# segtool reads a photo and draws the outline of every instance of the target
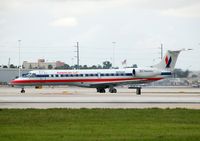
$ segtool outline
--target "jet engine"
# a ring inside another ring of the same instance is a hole
[[[136,68],[137,69],[133,69],[132,73],[134,78],[135,77],[142,77],[143,78],[148,77],[153,77],[157,75],[160,75],[161,73],[161,71],[156,69],[142,69]]]

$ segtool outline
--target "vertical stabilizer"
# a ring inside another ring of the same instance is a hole
[[[174,70],[174,69],[178,56],[182,50],[172,51],[168,50],[166,54],[159,64],[152,66],[155,68],[157,68],[163,70],[172,70],[170,71]]]

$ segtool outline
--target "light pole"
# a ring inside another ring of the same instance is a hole
[[[77,69],[79,69],[79,64],[80,66],[79,62],[80,58],[79,57],[79,42],[77,42]]]
[[[80,61],[79,54],[80,53],[79,48],[79,43],[78,41],[75,47],[78,49],[75,51],[77,54],[75,57],[77,58],[77,68],[75,69],[79,69],[80,63],[79,65]]]
[[[19,69],[18,72],[19,70],[18,75],[19,78],[21,74],[20,73],[21,62],[20,59],[20,52],[21,40],[18,40],[18,50],[19,48],[18,52],[19,50],[18,55],[19,59],[18,57],[19,61],[18,59],[19,63]]]
[[[115,46],[116,42],[112,42],[113,46],[113,65],[112,65],[114,69],[115,65]]]

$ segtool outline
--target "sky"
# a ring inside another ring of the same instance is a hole
[[[76,42],[79,42],[80,52],[80,65],[86,65],[101,64],[106,60],[113,62],[114,66],[121,66],[123,61],[127,59],[127,65],[137,64],[140,67],[147,67],[156,64],[160,61],[160,47],[162,42],[164,49],[164,53],[168,50],[178,50],[184,48],[189,48],[194,50],[181,53],[178,59],[177,68],[193,70],[200,70],[200,0],[0,0],[0,64],[8,64],[9,57],[11,64],[19,65],[19,46],[20,48],[20,64],[24,61],[35,62],[40,58],[44,58],[47,61],[63,61],[70,65],[76,64]],[[18,40],[21,40],[20,45]]]

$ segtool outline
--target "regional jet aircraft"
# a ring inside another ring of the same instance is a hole
[[[21,93],[25,93],[24,86],[34,86],[36,87],[46,85],[70,85],[83,87],[96,88],[98,93],[105,93],[108,87],[110,93],[117,93],[116,86],[125,85],[130,85],[128,84],[134,85],[148,83],[166,78],[168,76],[172,75],[179,53],[183,50],[179,50],[177,51],[168,51],[164,57],[159,64],[152,66],[148,68],[135,68],[113,69],[102,69],[80,70],[33,70],[26,74],[24,74],[20,77],[11,81],[12,86],[18,86],[22,88]],[[141,87],[136,87],[138,95],[139,93],[140,95]]]

